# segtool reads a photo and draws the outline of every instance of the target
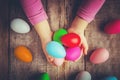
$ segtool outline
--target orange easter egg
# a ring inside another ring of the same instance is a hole
[[[14,49],[14,54],[16,57],[18,59],[24,62],[31,62],[32,60],[32,55],[29,49],[24,46],[19,46]]]

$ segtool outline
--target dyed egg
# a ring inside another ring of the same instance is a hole
[[[104,48],[98,48],[100,49],[96,49],[92,54],[90,57],[90,61],[95,64],[103,63],[104,62],[109,58],[109,52]]]
[[[62,28],[60,29],[55,32],[53,36],[53,40],[58,42],[61,43],[61,37],[66,34],[67,34],[67,31],[64,29]]]
[[[11,29],[16,32],[19,33],[28,33],[30,31],[30,27],[27,23],[27,21],[26,23],[23,19],[17,18],[15,19],[13,19],[10,24]]]
[[[57,66],[61,66],[64,62],[64,58],[55,58],[54,60],[54,64]]]
[[[66,52],[63,46],[59,43],[55,41],[52,41],[48,43],[46,47],[46,52],[47,50],[48,54],[56,58],[64,58],[66,56]]]
[[[81,53],[80,48],[78,47],[74,47],[66,49],[66,57],[65,58],[66,60],[75,61],[80,57]]]
[[[81,41],[79,36],[77,34],[73,33],[70,33],[63,35],[61,39],[61,40],[64,46],[65,45],[67,47],[74,47],[79,46],[80,42]]]
[[[89,72],[85,71],[82,71],[77,75],[75,80],[91,80],[91,76]]]
[[[14,54],[16,57],[18,59],[24,62],[31,62],[32,60],[32,55],[30,51],[30,49],[29,51],[26,47],[22,46],[19,46],[14,49]]]
[[[37,80],[50,80],[50,77],[48,73],[41,73]]]
[[[110,76],[106,77],[100,80],[119,80],[114,76]]]
[[[120,33],[120,20],[115,20],[111,22],[110,22],[105,26],[104,31],[109,34],[115,34]]]

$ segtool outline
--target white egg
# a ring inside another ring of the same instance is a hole
[[[77,75],[75,80],[91,80],[91,74],[87,71],[82,71]]]
[[[22,19],[18,18],[16,18],[12,20],[10,24],[11,29],[17,33],[28,33],[30,31],[30,27],[27,22]]]

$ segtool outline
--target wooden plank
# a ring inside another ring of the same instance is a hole
[[[31,26],[31,30],[29,33],[25,34],[18,34],[14,32],[11,29],[10,34],[10,66],[9,70],[10,72],[9,77],[10,75],[10,80],[30,80],[40,73],[43,72],[47,72],[50,74],[51,78],[51,80],[74,80],[74,79],[78,72],[85,69],[92,73],[94,79],[106,75],[114,75],[118,77],[119,77],[120,68],[119,70],[119,68],[120,62],[118,61],[119,57],[119,46],[118,46],[120,43],[118,42],[120,38],[119,35],[113,35],[111,36],[106,34],[102,32],[100,28],[107,22],[112,19],[119,18],[120,18],[119,13],[119,7],[120,1],[118,0],[110,0],[106,2],[104,6],[97,15],[95,21],[94,19],[92,23],[90,23],[86,30],[86,35],[88,42],[89,46],[89,52],[94,49],[100,47],[104,47],[108,49],[110,53],[110,57],[108,61],[105,63],[98,65],[91,64],[88,60],[89,56],[88,54],[87,58],[85,63],[84,59],[84,55],[78,62],[72,63],[73,62],[67,63],[66,63],[62,66],[57,68],[49,64],[48,63],[43,53],[41,48],[41,44],[39,38],[32,25]],[[55,31],[62,27],[68,28],[70,25],[76,13],[77,7],[78,9],[79,2],[74,0],[42,0],[44,6],[49,18],[48,20],[50,24],[52,30]],[[28,63],[28,64],[22,62],[18,60],[14,57],[13,52],[14,48],[20,45],[24,45],[30,49],[33,54],[33,58],[34,58],[32,63]],[[25,20],[30,24],[30,23],[23,12],[19,2],[16,0],[11,0],[10,3],[10,20],[17,17],[21,18]],[[3,33],[3,25],[0,25],[0,32],[1,33]],[[6,55],[4,55],[4,58],[0,58],[0,61],[5,60],[6,56],[9,57]],[[6,46],[2,49],[2,52],[6,51],[4,50],[7,46],[7,41],[4,41],[6,42]],[[2,76],[2,80],[7,80],[5,77],[4,79],[2,74]],[[4,69],[5,67],[4,66],[1,68],[1,65],[0,68],[1,69],[5,70]],[[3,42],[0,43],[0,48],[3,44]],[[2,35],[3,36],[7,36],[7,32],[5,35]],[[3,64],[3,62],[0,62],[0,65]],[[0,41],[4,40],[2,39],[0,38]],[[6,63],[5,66],[7,67]],[[4,71],[7,72],[7,71],[8,70]],[[0,35],[1,38],[1,36],[1,34]],[[1,78],[1,74],[0,76]]]
[[[10,3],[10,20],[14,19],[15,18],[21,18],[28,22],[31,27],[31,31],[29,33],[25,34],[21,34],[15,33],[15,32],[11,30],[10,33],[10,72],[9,77],[10,75],[10,80],[30,80],[30,78],[32,78],[42,72],[46,72],[47,68],[46,70],[47,65],[46,67],[47,64],[46,59],[42,51],[40,40],[32,25],[30,25],[30,23],[26,17],[24,13],[22,8],[21,7],[19,2],[17,1],[19,0],[11,0]],[[33,61],[30,63],[25,63],[20,61],[16,59],[13,53],[15,47],[20,46],[18,45],[23,45],[29,48],[32,53],[33,57]]]
[[[0,80],[8,80],[8,68],[9,70],[8,65],[8,61],[9,63],[8,58],[9,45],[8,41],[9,43],[9,37],[8,32],[9,34],[8,30],[9,30],[8,24],[9,26],[8,19],[8,0],[0,0]],[[4,5],[4,10],[3,8]]]
[[[103,28],[107,22],[111,21],[111,20],[120,18],[119,14],[120,12],[119,7],[120,9],[120,1],[118,0],[108,0],[108,1],[106,0],[106,2],[103,7],[96,16],[96,19],[91,23],[89,25],[86,30],[86,35],[89,45],[89,52],[90,52],[96,48],[100,48],[101,47],[105,48],[110,52],[110,56],[108,60],[104,63],[96,65],[89,62],[89,58],[90,54],[87,56],[86,63],[86,69],[91,73],[94,80],[96,80],[100,78],[105,76],[112,75],[117,76],[120,80],[120,74],[119,76],[120,69],[119,67],[120,63],[119,59],[120,53],[119,55],[120,51],[120,46],[119,48],[120,43],[120,41],[119,43],[120,38],[119,34],[115,35],[110,35],[106,34],[103,32]]]

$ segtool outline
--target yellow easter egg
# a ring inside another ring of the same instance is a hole
[[[32,55],[29,49],[24,46],[19,46],[14,49],[14,54],[16,57],[18,59],[24,62],[32,62]]]

